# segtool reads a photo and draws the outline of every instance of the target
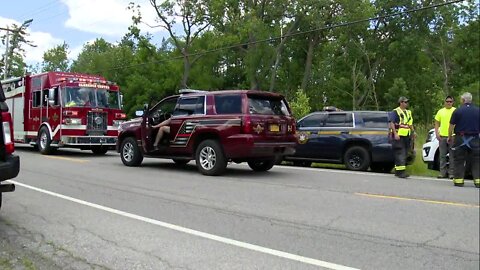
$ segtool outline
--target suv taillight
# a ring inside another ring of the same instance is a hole
[[[246,134],[252,133],[252,125],[250,116],[244,116],[242,120],[242,132]]]
[[[14,151],[13,132],[12,127],[10,124],[11,119],[9,114],[4,114],[2,118],[3,118],[4,122],[2,123],[3,127],[3,134],[5,145],[6,153],[8,154],[12,154]]]

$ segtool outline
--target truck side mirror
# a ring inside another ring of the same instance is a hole
[[[144,115],[144,111],[140,110],[139,110],[135,112],[135,115],[138,117],[142,117]]]

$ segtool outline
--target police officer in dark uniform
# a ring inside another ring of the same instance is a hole
[[[449,132],[449,136],[448,140],[454,152],[454,175],[453,182],[455,186],[464,186],[465,162],[467,158],[471,161],[471,168],[475,186],[480,189],[480,108],[472,104],[472,94],[467,92],[461,96],[462,106],[453,112],[450,122]]]
[[[408,98],[401,96],[398,101],[400,106],[396,108],[390,113],[390,122],[389,122],[391,133],[392,138],[391,139],[395,157],[395,176],[402,178],[406,178],[410,176],[406,172],[406,161],[408,154],[410,148],[412,135],[414,134],[413,121],[412,115],[411,111],[407,109],[408,105]]]

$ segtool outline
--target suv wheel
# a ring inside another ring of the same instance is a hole
[[[46,127],[42,127],[39,132],[38,137],[38,143],[37,141],[38,149],[41,154],[48,155],[53,153],[55,149],[51,145],[51,138],[48,130]]]
[[[247,162],[250,168],[254,171],[261,172],[270,170],[275,164],[276,159],[271,159],[267,160],[261,160],[249,161]]]
[[[364,147],[358,146],[354,146],[349,148],[348,148],[344,155],[344,162],[347,169],[357,171],[363,171],[367,170],[370,165],[370,156],[368,151]]]
[[[138,166],[142,163],[143,159],[143,156],[140,150],[136,141],[134,137],[129,137],[125,139],[124,139],[121,145],[120,154],[121,152],[121,159],[124,165],[129,166]]]
[[[205,140],[199,144],[196,150],[196,163],[200,172],[205,175],[213,176],[222,174],[225,170],[227,165],[227,161],[223,153],[223,151],[220,145],[217,141],[213,140]]]

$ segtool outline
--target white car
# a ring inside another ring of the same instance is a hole
[[[422,158],[425,163],[427,163],[428,169],[435,170],[439,171],[439,142],[435,135],[435,129],[430,129],[426,139],[426,143],[423,144],[422,151]],[[467,159],[466,163],[465,178],[470,179],[472,178],[471,173],[471,165],[468,159]],[[447,156],[447,166],[449,161],[448,158],[448,153]]]
[[[422,151],[422,158],[424,162],[428,164],[428,169],[435,170],[439,170],[439,142],[436,137],[435,134],[435,130],[431,129],[428,133],[425,144],[423,144]]]

